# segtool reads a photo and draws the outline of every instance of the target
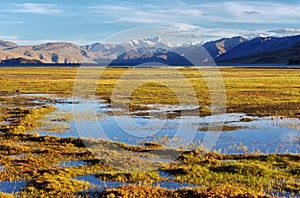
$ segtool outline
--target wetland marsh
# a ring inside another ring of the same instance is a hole
[[[136,89],[133,94],[129,105],[130,115],[134,122],[141,126],[147,126],[151,123],[150,127],[132,128],[126,121],[123,107],[115,108],[110,105],[112,91],[115,84],[128,68],[109,68],[105,70],[97,85],[94,97],[72,98],[72,92],[78,68],[0,68],[1,93],[0,132],[0,166],[0,188],[1,196],[14,197],[63,197],[145,197],[150,195],[164,197],[246,197],[299,196],[300,190],[300,158],[299,154],[300,148],[300,69],[256,68],[234,68],[228,67],[220,68],[226,90],[226,114],[211,115],[209,92],[201,75],[193,68],[177,67],[193,87],[198,98],[199,107],[187,104],[179,104],[175,94],[169,89],[156,83],[148,83]],[[180,87],[176,79],[168,78],[168,68],[139,68],[136,75],[155,74]],[[200,146],[207,133],[213,133],[220,128],[224,128],[211,152]],[[185,145],[180,135],[193,133],[193,144]],[[181,122],[186,123],[185,131],[177,134]],[[124,118],[125,129],[120,127],[115,118],[120,122]],[[94,68],[88,68],[89,73],[95,72]],[[194,113],[195,109],[199,110],[200,116]],[[163,126],[158,132],[156,126]],[[181,112],[188,112],[182,117]]]

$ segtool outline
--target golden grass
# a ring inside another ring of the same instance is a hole
[[[247,104],[252,103],[256,104],[272,102],[276,103],[280,102],[293,101],[299,102],[300,90],[300,73],[299,69],[274,69],[252,68],[238,68],[224,67],[219,69],[222,75],[226,90],[228,104]],[[78,68],[1,68],[0,73],[1,91],[5,91],[12,92],[18,90],[24,93],[56,93],[71,94],[73,90],[73,85],[77,72]],[[129,68],[109,68],[104,71],[98,84],[96,94],[101,95],[105,95],[110,94],[113,88],[116,83]],[[199,101],[202,101],[209,97],[206,84],[199,71],[194,68],[178,68],[178,71],[182,73],[189,81],[194,88],[199,97]],[[153,81],[160,79],[165,79],[158,82],[167,82],[180,88],[181,86],[173,74],[167,75],[171,72],[167,69],[151,68],[140,68],[135,70],[135,75],[140,77],[143,76],[147,79],[152,79],[147,76],[153,77]],[[136,91],[136,97],[142,97],[138,94],[146,95],[143,97],[149,96],[152,100],[148,102],[155,103],[160,96],[164,96],[168,91],[167,87],[154,83],[150,80]],[[89,71],[91,75],[96,71],[102,71],[98,69],[88,68],[84,80],[89,80]],[[167,103],[172,103],[170,99],[164,101]],[[129,80],[133,81],[136,80],[130,77]]]
[[[115,102],[122,102],[130,90],[128,85],[134,85],[144,79],[148,79],[133,90],[130,99],[130,104],[155,104],[153,103],[166,104],[191,103],[194,96],[188,88],[190,85],[195,93],[200,106],[204,108],[211,105],[211,97],[204,78],[200,75],[203,69],[176,67],[176,71],[166,68],[139,68],[132,71],[128,68],[108,68],[104,70],[97,68],[86,68],[81,71],[80,79],[76,78],[78,68],[21,68],[0,68],[0,81],[1,85],[0,92],[9,92],[34,93],[57,94],[71,95],[73,91],[75,79],[82,84],[82,92],[86,91],[87,95],[94,94],[107,98],[112,99],[112,92],[116,95]],[[243,112],[255,115],[280,115],[296,117],[300,112],[299,108],[300,98],[300,69],[258,68],[220,67],[221,76],[225,87],[227,111],[232,112]],[[103,72],[99,81],[91,79],[98,72]],[[123,82],[124,88],[116,91],[114,88],[116,84],[120,86]],[[173,90],[180,92],[179,99]],[[125,79],[123,75],[129,73],[129,78]],[[183,75],[186,79],[179,79],[179,75]],[[92,83],[98,83],[95,88]]]

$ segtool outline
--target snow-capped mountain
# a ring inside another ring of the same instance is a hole
[[[135,39],[128,41],[122,43],[121,45],[128,48],[128,49],[139,48],[152,47],[157,48],[168,49],[174,47],[172,44],[163,39],[159,37],[153,37],[155,38],[151,38],[139,40],[135,38]]]
[[[187,41],[187,42],[180,44],[176,45],[176,47],[189,47],[198,45],[202,45],[202,42],[198,43],[200,42],[192,41]]]
[[[156,62],[171,65],[186,65],[191,64],[187,59],[197,60],[196,64],[209,63],[214,61],[223,62],[233,61],[242,60],[246,55],[248,63],[253,63],[258,61],[252,61],[257,54],[261,58],[258,62],[263,63],[274,62],[275,58],[271,59],[263,56],[270,56],[269,52],[280,50],[284,51],[286,48],[291,53],[283,53],[292,58],[285,57],[281,60],[298,60],[297,55],[299,47],[292,46],[299,46],[300,40],[300,35],[296,36],[280,37],[270,37],[263,35],[258,35],[255,39],[248,40],[240,36],[229,38],[223,38],[218,40],[207,42],[203,44],[190,41],[179,45],[170,43],[162,38],[158,37],[143,39],[135,39],[118,44],[96,43],[90,45],[80,46],[70,43],[65,42],[49,43],[31,46],[18,46],[17,44],[6,41],[0,41],[0,62],[7,64],[12,60],[21,60],[21,63],[29,62],[44,63],[61,63],[65,64],[74,63],[89,63],[106,65],[112,63],[116,65],[134,65],[149,62]],[[291,32],[295,33],[295,30],[277,30],[277,33],[287,33]],[[297,53],[294,52],[296,48]]]

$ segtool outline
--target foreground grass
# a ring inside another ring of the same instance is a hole
[[[220,70],[226,90],[226,103],[228,112],[244,112],[253,115],[265,116],[268,115],[276,115],[294,117],[300,117],[300,74],[299,69],[254,68],[243,68],[221,67]],[[185,83],[177,77],[179,74],[184,76],[195,91],[203,115],[211,113],[209,107],[211,103],[210,93],[204,78],[202,78],[201,74],[196,68],[189,68],[177,67],[178,75],[174,70],[163,68],[143,68],[135,69],[130,78],[125,80],[119,80],[130,69],[126,68],[109,68],[104,71],[100,69],[92,68],[85,69],[83,74],[77,82],[82,82],[83,90],[87,90],[87,94],[94,93],[91,79],[95,73],[103,72],[97,86],[95,94],[111,100],[111,94],[114,90],[115,85],[125,83],[125,85],[130,85],[142,79],[151,79],[135,89],[130,98],[132,104],[178,104],[179,101],[174,92],[164,85],[169,85],[187,94],[180,95],[182,104],[184,102],[188,103],[193,96],[192,94],[188,92],[187,87],[182,85]],[[38,93],[71,95],[73,91],[74,81],[76,78],[78,68],[0,68],[0,80],[1,86],[0,91],[3,95],[5,92]],[[126,89],[116,93],[121,99],[127,91]],[[89,88],[92,88],[90,93]]]
[[[3,168],[0,172],[0,181],[26,181],[26,187],[14,194],[0,194],[3,197],[128,197],[146,197],[150,196],[157,197],[270,197],[267,193],[286,192],[296,195],[300,193],[300,154],[272,154],[266,155],[254,154],[232,155],[223,155],[216,153],[211,153],[198,149],[193,151],[175,150],[167,150],[157,143],[147,143],[143,146],[132,146],[121,143],[88,139],[84,140],[85,144],[78,138],[63,138],[30,134],[26,132],[38,124],[39,119],[53,110],[52,106],[46,106],[42,104],[38,107],[30,105],[30,97],[27,106],[12,108],[9,104],[20,106],[27,100],[23,96],[5,99],[6,105],[1,106],[1,120],[11,120],[9,127],[1,127],[0,142],[0,164]],[[170,153],[175,151],[179,153],[179,157],[173,163],[164,163],[158,164],[157,168],[141,171],[137,169],[129,171],[129,167],[139,164],[142,168],[148,166],[151,161],[139,159],[140,155],[145,158],[151,158],[152,154],[147,152],[155,151],[159,154],[165,150]],[[123,182],[131,185],[117,188],[107,189],[103,191],[95,190],[93,186],[88,182],[76,180],[76,176],[92,175],[101,180]],[[170,190],[156,186],[151,186],[156,182],[174,182],[195,184],[195,188],[186,188],[175,190]],[[86,163],[78,166],[62,166],[60,162],[73,162],[82,161]],[[172,178],[167,178],[159,174],[158,170],[165,172],[173,176]],[[93,154],[84,146],[88,144],[97,150]],[[124,164],[125,170],[119,165]],[[21,157],[14,156],[21,155]]]
[[[121,187],[117,189],[109,189],[103,192],[100,197],[106,198],[107,197],[157,197],[168,198],[170,197],[175,198],[179,198],[206,197],[204,198],[211,197],[216,197],[220,198],[233,197],[271,197],[267,195],[259,193],[255,193],[248,189],[242,189],[236,188],[230,185],[227,185],[220,187],[212,189],[213,188],[206,188],[206,187],[194,189],[169,190],[160,188],[144,187],[135,186],[125,187]]]

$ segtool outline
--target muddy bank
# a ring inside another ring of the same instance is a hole
[[[262,117],[267,116],[281,116],[295,118],[300,118],[300,102],[284,102],[286,103],[270,104],[249,105],[229,105],[227,108],[227,112],[230,113],[235,113],[240,112],[245,113],[251,116],[258,116]]]

